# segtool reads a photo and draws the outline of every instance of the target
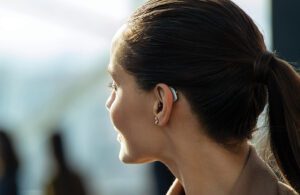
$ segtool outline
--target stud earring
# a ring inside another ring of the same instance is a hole
[[[154,121],[155,119],[155,124],[158,125],[159,124],[159,120],[157,116],[156,115]]]

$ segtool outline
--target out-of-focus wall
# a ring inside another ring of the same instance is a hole
[[[273,23],[274,44],[274,48],[279,55],[290,62],[294,65],[300,68],[300,38],[299,34],[300,28],[300,1],[288,0],[283,1],[279,0],[273,0],[273,20],[272,25]]]

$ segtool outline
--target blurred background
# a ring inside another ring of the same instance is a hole
[[[119,146],[104,104],[110,92],[107,86],[109,79],[106,69],[109,59],[110,42],[115,32],[133,11],[145,1],[141,0],[42,0],[0,0],[0,126],[10,137],[15,147],[16,153],[19,159],[19,172],[17,182],[19,189],[20,195],[42,195],[49,184],[49,179],[55,175],[56,164],[50,138],[54,132],[59,132],[62,136],[66,160],[71,168],[80,176],[88,194],[95,195],[152,195],[156,193],[152,165],[128,165],[120,163],[118,158]],[[282,3],[278,0],[235,0],[254,20],[264,34],[267,45],[270,50],[275,50],[283,57],[296,64],[300,58],[299,50],[300,41],[295,29],[300,27],[299,14],[300,6],[298,1],[287,0]]]

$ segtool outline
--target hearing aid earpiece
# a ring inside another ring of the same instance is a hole
[[[178,96],[177,92],[173,87],[169,87],[172,93],[173,97],[173,102],[176,102],[178,100]]]

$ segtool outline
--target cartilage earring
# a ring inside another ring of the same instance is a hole
[[[159,120],[157,116],[155,116],[155,124],[158,125],[159,124]]]

